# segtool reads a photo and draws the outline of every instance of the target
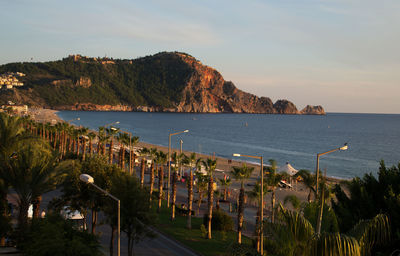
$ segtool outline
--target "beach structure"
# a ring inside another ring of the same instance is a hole
[[[278,171],[289,174],[291,176],[295,175],[298,171],[298,170],[293,167],[289,162],[286,162],[286,164],[278,169],[280,170]]]

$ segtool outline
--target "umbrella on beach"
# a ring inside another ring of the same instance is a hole
[[[297,170],[293,167],[292,166],[289,162],[286,162],[286,164],[280,168],[279,169],[280,172],[283,172],[289,174],[291,176],[295,175],[298,171],[299,170]]]

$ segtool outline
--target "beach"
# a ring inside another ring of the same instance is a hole
[[[229,177],[233,166],[241,166],[245,164],[250,167],[254,168],[251,178],[247,182],[246,190],[250,190],[260,176],[260,164],[257,164],[256,161],[250,162],[245,161],[246,158],[240,158],[233,157],[230,159],[216,156],[215,158],[217,161],[217,166],[215,174],[216,178],[223,178],[225,175]],[[284,188],[278,188],[276,196],[278,200],[282,202],[286,196],[294,194],[302,201],[306,201],[307,199],[308,191],[304,185],[300,182],[292,183],[293,187],[292,189]],[[33,119],[39,122],[51,122],[49,123],[64,122],[61,118],[56,115],[58,111],[49,109],[42,109],[38,108],[36,109],[31,109],[29,113]],[[141,147],[151,148],[155,148],[166,153],[168,152],[168,147],[153,144],[141,141],[139,137],[139,143],[134,147],[143,148]],[[328,182],[334,184],[339,183],[342,179],[327,177]],[[213,158],[215,156],[196,153],[197,157],[201,157],[202,159]],[[239,189],[239,184],[236,182],[230,187],[233,189]],[[182,151],[187,155],[191,154],[192,152],[184,150]],[[268,161],[264,159],[264,166],[268,166]],[[171,153],[175,151],[180,152],[176,149],[172,149]],[[269,200],[269,195],[267,195],[265,201]]]

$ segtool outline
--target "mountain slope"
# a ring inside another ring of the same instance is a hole
[[[9,100],[19,103],[56,109],[87,110],[157,111],[173,112],[242,113],[299,114],[324,114],[323,108],[319,106],[310,106],[299,112],[294,104],[286,100],[279,100],[274,104],[268,97],[259,97],[242,91],[236,88],[232,82],[225,81],[219,72],[212,68],[204,65],[193,57],[187,54],[175,52],[164,52],[133,60],[116,60],[108,58],[90,58],[77,55],[72,55],[59,61],[39,63],[13,63],[0,66],[0,73],[11,72],[21,72],[27,75],[21,79],[25,86],[17,89],[0,91],[0,100],[3,104]]]

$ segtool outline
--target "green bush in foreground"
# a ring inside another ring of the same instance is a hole
[[[221,210],[214,210],[212,214],[212,226],[213,230],[228,231],[234,230],[233,229],[234,224],[232,218],[228,214]],[[206,215],[204,215],[203,222],[205,226],[208,222],[208,216]]]
[[[32,224],[32,228],[28,235],[28,239],[22,244],[21,248],[26,255],[35,256],[92,256],[103,255],[100,250],[100,245],[97,237],[84,231],[79,231],[72,221],[64,220],[60,215],[50,215],[44,219],[37,220]]]

